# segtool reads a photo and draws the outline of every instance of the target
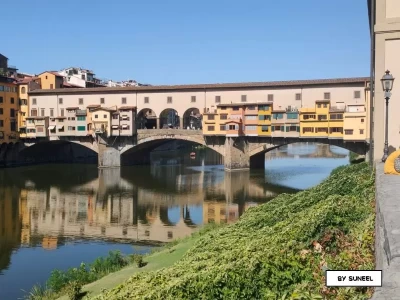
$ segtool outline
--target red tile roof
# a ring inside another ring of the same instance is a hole
[[[229,83],[203,84],[173,85],[146,86],[110,87],[91,88],[77,89],[64,89],[42,90],[36,90],[31,93],[34,94],[53,94],[94,93],[113,93],[117,92],[121,93],[130,92],[152,91],[195,90],[203,90],[210,89],[214,90],[223,89],[234,89],[267,88],[293,87],[316,86],[336,85],[353,84],[364,84],[369,81],[369,77],[358,77],[356,78],[343,78],[329,79],[307,80],[280,81],[262,82]]]

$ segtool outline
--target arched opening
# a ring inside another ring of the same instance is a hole
[[[93,150],[85,146],[76,143],[65,141],[51,141],[49,142],[40,142],[34,145],[27,147],[20,151],[20,158],[22,163],[27,164],[54,163],[73,163],[98,164],[98,154]]]
[[[180,128],[181,124],[180,123],[180,119],[178,113],[175,109],[170,108],[166,108],[168,109],[163,110],[160,115],[159,117],[160,119],[160,129],[176,128]]]
[[[139,112],[137,116],[137,128],[140,129],[156,129],[157,127],[157,116],[153,110],[148,108],[145,108],[140,111]]]
[[[190,108],[186,110],[183,116],[183,129],[202,129],[202,116],[199,109],[197,108]]]

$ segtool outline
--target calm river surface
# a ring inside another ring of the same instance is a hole
[[[47,165],[8,169],[0,169],[0,299],[20,299],[37,283],[44,283],[53,269],[64,269],[77,266],[82,262],[90,262],[100,256],[105,256],[111,250],[119,250],[124,253],[148,253],[156,242],[166,242],[189,235],[203,225],[212,222],[234,223],[244,211],[250,207],[266,202],[282,192],[291,193],[316,185],[328,176],[333,168],[348,163],[348,151],[332,146],[309,144],[294,144],[266,155],[266,171],[237,172],[225,173],[218,154],[205,150],[198,150],[195,160],[189,157],[190,150],[153,153],[153,165],[143,167],[127,167],[109,170],[99,170],[94,165]]]

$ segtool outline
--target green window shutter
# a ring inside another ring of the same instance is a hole
[[[271,131],[274,132],[275,130],[275,126],[271,126]]]
[[[289,126],[285,126],[286,132],[289,132]]]
[[[263,115],[259,115],[259,120],[264,120],[264,116]]]
[[[86,126],[79,126],[77,127],[78,131],[86,131]]]
[[[297,126],[297,132],[300,132],[300,126]]]

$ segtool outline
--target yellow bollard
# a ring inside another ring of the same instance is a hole
[[[396,159],[400,157],[400,150],[398,150],[389,155],[384,165],[384,172],[385,174],[400,175],[400,173],[396,171],[395,167],[395,163]]]

